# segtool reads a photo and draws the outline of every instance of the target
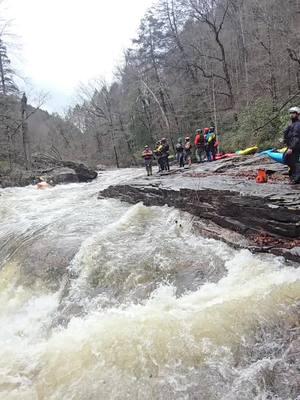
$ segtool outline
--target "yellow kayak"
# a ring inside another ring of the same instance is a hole
[[[243,150],[236,151],[236,154],[243,155],[248,155],[256,153],[256,152],[258,149],[258,147],[256,146],[252,146],[254,147],[250,147]]]
[[[287,147],[283,147],[285,148],[278,149],[277,152],[281,153],[285,153],[287,151]]]

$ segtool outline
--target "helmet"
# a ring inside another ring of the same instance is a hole
[[[178,143],[182,143],[182,138],[180,138],[182,137],[178,138]]]
[[[202,131],[202,129],[198,128],[200,129],[196,129],[196,133],[199,133],[197,132],[201,133]]]
[[[161,140],[161,142],[166,142],[166,138],[163,137]]]
[[[149,147],[150,146],[146,145],[144,147],[145,149]]]
[[[298,107],[292,107],[287,111],[290,113],[295,113],[300,114],[300,108]]]
[[[190,140],[190,137],[185,137],[186,142],[187,141]]]
[[[204,133],[208,133],[209,132],[209,128],[204,128]]]

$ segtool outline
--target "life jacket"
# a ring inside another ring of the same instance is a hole
[[[216,140],[216,136],[214,132],[209,132],[211,133],[208,133],[206,137],[207,143],[211,143]]]
[[[203,135],[199,133],[199,134],[196,135],[194,143],[197,147],[203,146],[205,142],[204,135]]]
[[[190,151],[192,146],[190,142],[189,141],[185,143],[184,148],[185,150]]]
[[[161,156],[162,154],[163,149],[163,145],[160,144],[154,151],[154,152],[157,156]]]
[[[181,143],[177,143],[176,146],[176,150],[178,153],[182,153],[184,148],[183,149],[183,145]]]
[[[149,150],[144,150],[142,154],[142,157],[146,159],[152,159],[153,157],[153,153],[151,149],[147,149]]]

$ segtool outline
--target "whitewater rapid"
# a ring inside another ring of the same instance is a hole
[[[133,206],[114,200],[97,198],[98,192],[111,184],[123,182],[145,173],[142,169],[104,172],[93,183],[64,185],[40,192],[33,187],[0,189],[0,400],[37,400],[168,399],[229,400],[297,399],[297,380],[288,358],[288,345],[299,330],[300,268],[279,258],[267,255],[253,255],[248,250],[237,251],[223,243],[199,236],[194,229],[192,216],[169,207],[146,207],[139,203]]]

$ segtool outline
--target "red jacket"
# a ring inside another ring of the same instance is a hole
[[[195,143],[195,147],[196,146],[204,145],[204,136],[202,134],[198,133],[195,138],[194,145]]]

